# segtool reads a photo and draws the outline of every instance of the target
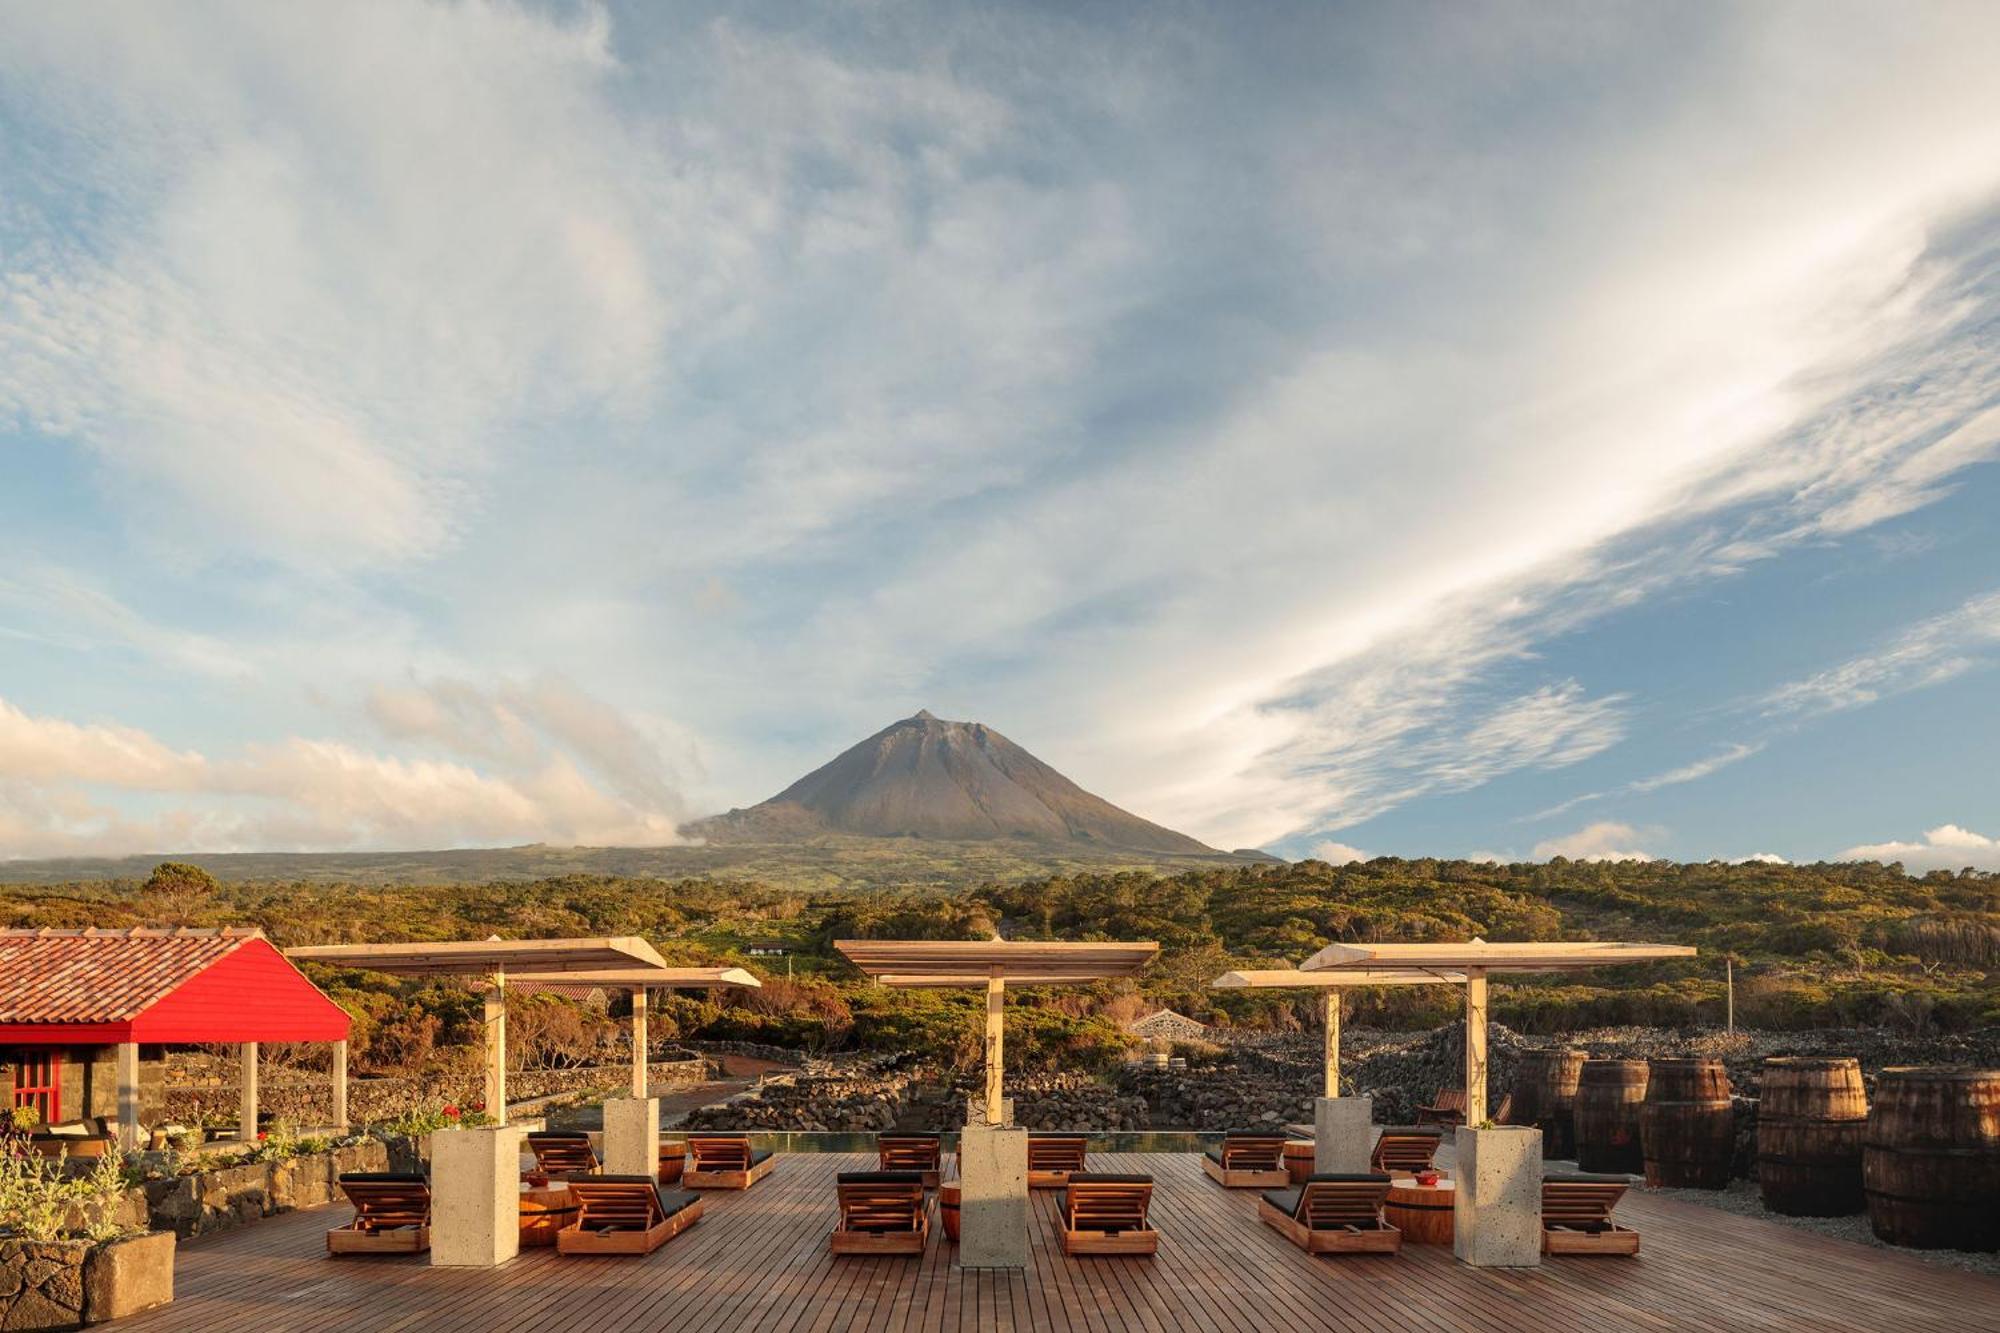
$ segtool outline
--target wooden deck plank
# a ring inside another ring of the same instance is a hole
[[[1385,1330],[1509,1333],[1525,1327],[1579,1333],[1683,1329],[1926,1333],[2000,1332],[2000,1281],[1784,1226],[1633,1191],[1619,1215],[1644,1236],[1638,1259],[1560,1258],[1528,1271],[1472,1270],[1455,1262],[1447,1247],[1407,1246],[1398,1258],[1306,1256],[1256,1218],[1257,1191],[1224,1191],[1204,1176],[1194,1155],[1103,1155],[1098,1169],[1148,1171],[1157,1179],[1152,1215],[1162,1243],[1154,1258],[1065,1258],[1055,1192],[1034,1195],[1029,1269],[1018,1273],[960,1271],[932,1204],[933,1242],[921,1258],[832,1258],[826,1240],[835,1220],[833,1173],[869,1164],[856,1155],[787,1155],[773,1175],[746,1193],[708,1193],[704,1220],[648,1258],[568,1258],[537,1249],[496,1270],[433,1269],[420,1258],[325,1258],[323,1232],[348,1214],[341,1205],[290,1214],[182,1246],[175,1304],[119,1324],[152,1333],[249,1327],[304,1333],[360,1327],[445,1333],[600,1333],[620,1329],[757,1330],[761,1333],[1027,1333],[1250,1333],[1279,1327],[1340,1333]]]

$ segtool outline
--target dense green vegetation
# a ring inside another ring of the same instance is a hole
[[[1910,1031],[2000,1024],[2000,876],[1974,873],[1905,876],[1897,866],[1550,862],[1514,865],[1386,858],[1363,864],[1230,865],[1165,876],[1143,872],[1076,874],[950,891],[921,888],[811,892],[759,884],[571,875],[536,881],[414,886],[211,882],[178,868],[138,881],[0,887],[0,922],[10,925],[258,924],[282,945],[378,939],[635,934],[649,938],[671,962],[741,962],[768,978],[763,992],[668,1000],[655,1027],[663,1034],[764,1040],[792,1046],[910,1050],[954,1064],[977,1058],[975,1002],[970,994],[887,992],[860,979],[832,949],[832,940],[852,936],[1159,939],[1164,954],[1141,983],[1022,994],[1010,1016],[1010,1062],[1021,1068],[1102,1066],[1124,1052],[1118,1023],[1161,1004],[1211,1022],[1282,1028],[1307,1022],[1308,1001],[1283,992],[1214,992],[1205,983],[1229,967],[1295,964],[1328,941],[1615,938],[1697,945],[1702,956],[1683,962],[1495,983],[1496,1016],[1519,1029],[1549,1031],[1611,1023],[1712,1024],[1722,1021],[1724,956],[1736,960],[1737,1022],[1752,1027],[1888,1024]],[[475,1035],[472,993],[453,984],[401,985],[360,973],[323,971],[318,977],[362,1022],[355,1035],[364,1065],[410,1069]],[[1409,1028],[1446,1021],[1458,1002],[1449,988],[1406,987],[1354,994],[1348,1021]],[[545,1016],[550,1042],[602,1043],[606,1037]]]

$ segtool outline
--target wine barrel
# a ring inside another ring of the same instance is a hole
[[[939,1198],[941,1224],[948,1240],[955,1243],[960,1239],[962,1209],[961,1196],[962,1189],[961,1182],[955,1180],[940,1185]]]
[[[1826,1217],[1857,1214],[1865,1208],[1860,1158],[1869,1108],[1858,1060],[1840,1057],[1783,1057],[1766,1059],[1762,1069],[1757,1122],[1757,1171],[1765,1208],[1786,1215]]]
[[[1577,1087],[1587,1054],[1580,1049],[1556,1048],[1524,1050],[1517,1070],[1508,1120],[1512,1124],[1537,1127],[1543,1132],[1542,1150],[1544,1158],[1570,1158],[1575,1152],[1573,1118]]]
[[[1648,1086],[1640,1114],[1647,1185],[1718,1190],[1728,1186],[1735,1136],[1730,1082],[1721,1060],[1703,1059],[1657,1059],[1649,1062]]]
[[[1899,1246],[1992,1252],[2000,1248],[2000,1099],[2000,1071],[1937,1067],[1886,1068],[1880,1077],[1865,1131],[1862,1168],[1868,1215],[1876,1237]]]
[[[1636,1060],[1589,1059],[1580,1069],[1573,1113],[1573,1136],[1579,1167],[1586,1172],[1635,1173],[1643,1168],[1639,1112],[1649,1083],[1647,1062]]]
[[[1306,1140],[1289,1140],[1283,1147],[1283,1161],[1292,1185],[1303,1185],[1313,1173],[1316,1148],[1314,1141]]]

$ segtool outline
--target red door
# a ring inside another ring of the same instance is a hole
[[[43,1123],[52,1123],[61,1120],[60,1094],[61,1058],[57,1052],[25,1053],[17,1058],[14,1071],[13,1103],[14,1108],[27,1107],[35,1111]]]

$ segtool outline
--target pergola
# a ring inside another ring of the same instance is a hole
[[[1212,989],[1311,989],[1323,993],[1323,1097],[1339,1097],[1340,1035],[1340,996],[1344,989],[1375,986],[1458,983],[1466,981],[1464,974],[1401,969],[1366,969],[1310,972],[1286,969],[1282,970],[1238,970],[1225,973],[1210,983]]]
[[[653,947],[638,937],[385,943],[296,947],[286,952],[289,958],[368,970],[395,976],[416,977],[472,976],[486,978],[483,1016],[487,1062],[485,1099],[488,1112],[498,1124],[506,1124],[506,983],[510,971],[573,979],[576,973],[639,968],[662,972],[666,966]],[[345,1068],[337,1070],[337,1077],[344,1086]]]
[[[1477,1126],[1486,1120],[1488,1008],[1487,974],[1564,971],[1690,957],[1697,953],[1694,947],[1618,942],[1542,942],[1490,943],[1478,939],[1461,943],[1328,944],[1304,964],[1305,972],[1350,975],[1385,969],[1428,973],[1438,982],[1461,977],[1466,987],[1465,1073],[1466,1125]]]
[[[1156,942],[1011,942],[995,941],[861,940],[835,941],[835,947],[860,969],[883,984],[899,988],[986,989],[985,1056],[985,1121],[991,1127],[1004,1123],[1004,1051],[1003,1010],[1006,985],[1070,985],[1134,975],[1151,963],[1160,949]]]
[[[647,1024],[648,992],[654,989],[713,989],[731,987],[761,988],[761,982],[752,973],[738,967],[666,967],[516,974],[508,978],[509,984],[522,985],[561,983],[585,985],[630,991],[632,1008],[632,1097],[643,1098],[648,1094]]]

